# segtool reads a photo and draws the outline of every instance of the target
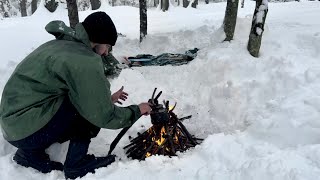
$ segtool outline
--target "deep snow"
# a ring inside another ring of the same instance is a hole
[[[204,138],[204,142],[195,148],[172,158],[160,156],[151,157],[144,161],[131,160],[126,157],[122,148],[129,142],[128,135],[135,136],[137,132],[142,132],[151,125],[149,117],[143,117],[130,129],[120,142],[114,152],[121,159],[106,168],[101,168],[94,174],[89,174],[81,179],[176,179],[259,180],[293,180],[318,179],[320,172],[320,23],[320,2],[308,2],[270,3],[259,58],[252,58],[246,49],[255,3],[248,0],[243,9],[239,8],[237,25],[234,40],[230,42],[222,42],[224,35],[221,29],[226,3],[200,4],[198,9],[175,7],[164,13],[155,9],[148,9],[148,37],[140,46],[138,42],[139,30],[139,9],[131,7],[113,7],[105,6],[100,9],[106,11],[113,19],[119,32],[127,36],[119,39],[113,51],[120,61],[122,56],[130,56],[142,53],[160,54],[164,52],[182,53],[187,50],[196,47],[200,48],[197,58],[187,65],[175,67],[170,66],[158,67],[143,67],[123,70],[119,77],[111,81],[113,92],[123,85],[129,94],[129,98],[125,105],[147,101],[155,86],[163,91],[162,98],[178,103],[176,112],[180,117],[193,114],[193,118],[184,122],[191,133]],[[0,93],[17,64],[30,52],[53,37],[45,32],[44,27],[49,20],[60,19],[68,23],[66,10],[60,7],[57,12],[52,14],[40,9],[33,16],[0,20],[0,62]],[[11,160],[16,149],[0,137],[0,165],[1,179],[64,179],[63,173],[55,171],[48,174],[42,174],[33,169],[19,166]],[[106,155],[110,144],[119,131],[103,130],[92,142],[89,151],[97,156]],[[64,162],[68,143],[52,145],[48,151],[52,159]],[[79,12],[82,21],[91,11]]]

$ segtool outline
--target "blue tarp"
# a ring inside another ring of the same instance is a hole
[[[128,57],[129,62],[129,66],[133,66],[137,67],[142,66],[157,66],[172,65],[174,66],[186,64],[193,60],[197,55],[197,53],[199,49],[198,48],[194,48],[194,49],[186,51],[184,54],[180,54],[164,53],[160,55],[156,56],[155,56],[148,54],[141,54],[134,57]]]

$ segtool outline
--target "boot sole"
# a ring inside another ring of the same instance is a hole
[[[41,164],[36,165],[38,164],[31,164],[26,158],[19,155],[15,154],[12,159],[18,164],[24,167],[30,167],[39,171],[43,173],[48,173],[52,171],[53,170],[57,170],[61,171],[63,170],[63,166],[61,163],[61,168],[57,169],[53,169],[48,167],[49,168],[44,168],[45,164],[39,165]],[[49,165],[49,162],[48,163]]]
[[[86,168],[64,168],[64,171],[66,179],[75,179],[79,177],[81,177],[80,178],[84,176],[88,173],[95,173],[95,170],[100,168],[109,166],[111,164],[115,161],[115,158],[111,158],[105,161],[101,161],[101,162],[94,165],[95,164],[90,165],[94,167]]]

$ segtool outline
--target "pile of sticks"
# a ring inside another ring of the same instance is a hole
[[[130,144],[124,147],[127,157],[134,159],[143,160],[148,157],[152,155],[156,155],[176,156],[176,152],[182,152],[190,148],[190,147],[194,147],[198,144],[204,140],[197,138],[190,134],[186,128],[182,123],[183,120],[192,118],[190,116],[184,117],[179,119],[173,111],[177,104],[169,111],[169,101],[164,102],[165,107],[165,111],[168,115],[169,119],[159,123],[162,120],[152,121],[153,122],[158,122],[144,132],[142,133],[138,133],[138,137],[134,138],[129,137],[130,141]],[[159,107],[157,100],[161,93],[159,93],[156,99],[153,99],[156,88],[150,101],[154,105]],[[164,115],[159,117],[165,117]]]

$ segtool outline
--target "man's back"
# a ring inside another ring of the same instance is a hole
[[[90,57],[95,56],[85,45],[79,42],[60,40],[53,40],[42,45],[26,57],[16,68],[6,85],[3,92],[0,111],[2,116],[1,123],[5,137],[11,140],[19,139],[29,134],[38,130],[46,124],[57,111],[69,90],[65,80],[59,77],[66,70],[58,67],[68,64],[72,64],[75,69],[80,69],[85,67]],[[14,128],[18,128],[14,126],[21,126],[20,131],[12,131],[7,129]]]

